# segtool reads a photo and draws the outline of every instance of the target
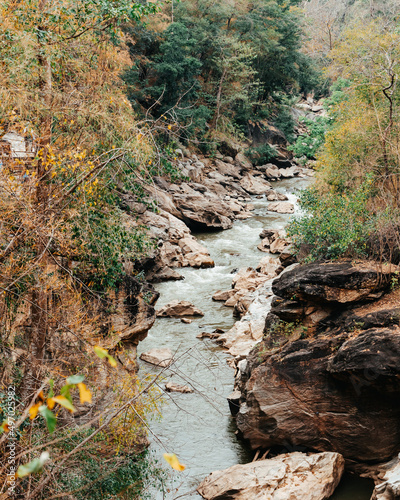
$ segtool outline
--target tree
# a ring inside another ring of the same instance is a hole
[[[398,83],[400,72],[399,31],[397,23],[390,24],[384,19],[378,19],[362,25],[356,25],[343,32],[341,41],[329,54],[331,61],[329,72],[332,79],[347,79],[347,86],[342,89],[343,97],[329,109],[333,121],[330,129],[325,136],[325,143],[318,157],[317,190],[307,202],[307,209],[312,216],[307,215],[294,228],[293,234],[302,244],[309,240],[321,213],[326,213],[327,226],[335,232],[334,236],[327,231],[325,236],[335,240],[334,248],[337,256],[348,254],[349,249],[360,249],[360,243],[365,253],[381,259],[398,259],[400,216],[400,193],[399,189],[400,159],[398,147],[400,136],[399,90]],[[358,230],[352,233],[347,228],[338,227],[345,211],[351,207],[356,195],[358,208],[347,215],[348,222],[353,221]],[[325,253],[327,247],[319,240],[313,254],[318,253],[318,248]],[[354,221],[355,213],[361,215]],[[335,198],[343,198],[341,203]]]
[[[176,106],[177,119],[185,129],[186,136],[197,139],[201,136],[211,138],[216,129],[233,131],[238,128],[247,133],[247,123],[250,117],[254,118],[270,116],[274,120],[279,103],[274,97],[276,93],[305,92],[315,86],[316,72],[308,57],[300,52],[301,30],[298,11],[291,8],[296,2],[285,2],[272,0],[251,2],[245,0],[225,2],[213,2],[209,0],[179,2],[174,9],[174,23],[159,32],[154,26],[132,33],[135,42],[131,46],[131,54],[142,55],[137,66],[130,71],[126,80],[130,86],[130,97],[134,106],[137,101],[146,109],[157,116]],[[201,110],[202,128],[190,126],[197,120],[197,113]],[[171,85],[171,77],[175,78],[175,85]],[[153,41],[146,45],[145,41]]]
[[[0,276],[2,327],[0,348],[3,358],[10,361],[1,367],[2,383],[14,382],[17,387],[18,413],[23,416],[18,423],[22,457],[31,452],[30,439],[49,441],[39,420],[27,426],[26,419],[28,407],[52,399],[51,392],[63,388],[63,378],[77,371],[85,372],[91,385],[96,377],[115,385],[114,389],[131,402],[124,410],[138,421],[142,418],[139,406],[133,409],[138,393],[136,378],[123,370],[115,374],[108,372],[102,363],[93,360],[93,346],[111,339],[107,326],[97,324],[103,310],[112,305],[112,299],[121,287],[128,272],[125,264],[144,253],[148,243],[142,229],[133,227],[126,213],[119,208],[121,193],[129,189],[139,197],[144,184],[157,172],[152,145],[145,137],[149,129],[141,128],[126,97],[120,75],[130,61],[125,48],[120,24],[156,10],[156,6],[127,2],[70,1],[53,3],[34,0],[30,2],[3,2],[0,8],[0,63],[3,77],[0,83],[0,132],[16,135],[31,144],[32,154],[18,154],[11,149],[2,159],[0,174],[1,271]],[[53,460],[61,463],[77,453],[88,440],[87,429],[80,429],[73,435],[80,439],[69,451],[55,446]],[[38,498],[55,476],[46,473],[38,482],[27,478],[27,498]],[[119,385],[127,376],[130,381],[131,395]],[[118,417],[118,411],[108,415],[97,413],[96,418]],[[118,448],[111,438],[107,443],[113,454]],[[61,414],[67,429],[72,427],[66,413]],[[68,432],[61,430],[60,441],[68,440]],[[126,456],[116,459],[116,465],[124,463]],[[68,386],[64,396],[71,403]]]

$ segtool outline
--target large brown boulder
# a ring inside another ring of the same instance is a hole
[[[347,304],[380,298],[390,287],[392,278],[398,270],[397,266],[384,265],[374,262],[363,261],[357,262],[346,261],[334,263],[315,263],[299,266],[289,272],[282,274],[273,284],[274,295],[291,300],[297,300]]]
[[[391,457],[400,450],[400,386],[397,381],[400,374],[400,329],[392,330],[371,329],[359,334],[342,333],[338,335],[288,341],[278,352],[262,342],[249,360],[249,379],[245,386],[245,396],[237,416],[237,424],[244,437],[249,440],[252,448],[268,448],[272,446],[297,445],[320,451],[337,451],[347,458],[359,461],[382,461]]]
[[[174,201],[181,214],[182,220],[190,227],[208,229],[227,229],[232,227],[232,221],[234,218],[234,214],[227,204],[216,198],[205,197],[199,193],[194,194],[175,194]]]
[[[303,453],[295,452],[278,456],[270,459],[257,461],[243,465],[236,465],[225,470],[212,472],[200,485],[198,491],[202,497],[208,500],[323,500],[330,498],[339,482],[344,470],[344,458],[336,453],[323,453],[307,455]]]
[[[255,195],[261,195],[271,190],[271,184],[262,178],[258,177],[255,177],[249,173],[248,173],[241,179],[240,184],[243,189],[250,194]]]
[[[393,267],[378,267],[370,262],[340,262],[333,264],[310,264],[289,269],[273,282],[273,291],[278,297],[273,298],[271,310],[266,319],[263,339],[247,358],[246,368],[240,372],[237,386],[242,392],[237,420],[238,427],[253,448],[300,446],[319,451],[337,451],[346,458],[363,462],[388,460],[400,450],[400,328],[399,298],[397,292],[384,295],[390,289]],[[383,296],[380,300],[371,300]]]
[[[160,348],[158,349],[153,349],[149,351],[145,352],[140,355],[140,359],[148,363],[164,368],[169,367],[173,362],[173,355],[171,350],[167,348]]]
[[[267,210],[281,214],[293,214],[294,212],[294,205],[291,203],[287,201],[279,201],[271,203],[270,203]]]

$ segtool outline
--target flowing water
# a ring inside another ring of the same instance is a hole
[[[217,328],[228,330],[235,322],[231,308],[224,307],[221,303],[212,301],[212,295],[218,290],[228,290],[231,286],[233,273],[240,268],[256,266],[265,254],[256,249],[260,241],[259,234],[262,229],[279,229],[285,227],[290,216],[267,212],[267,202],[265,197],[252,199],[255,207],[254,217],[245,221],[236,221],[232,229],[221,232],[195,234],[199,241],[207,247],[216,264],[214,268],[197,270],[188,268],[178,270],[186,278],[182,281],[162,283],[156,286],[161,295],[157,304],[158,308],[176,299],[190,301],[204,312],[204,317],[194,320],[190,325],[173,318],[159,318],[144,341],[139,344],[138,354],[157,347],[167,347],[173,351],[176,362],[165,374],[160,386],[171,380],[177,383],[192,386],[195,392],[191,394],[165,393],[161,410],[163,419],[151,423],[152,450],[160,458],[164,452],[175,453],[186,467],[184,472],[175,474],[173,493],[162,495],[154,492],[154,499],[174,499],[182,495],[186,498],[201,499],[195,490],[201,480],[214,470],[224,469],[236,464],[250,462],[253,456],[243,443],[237,440],[235,433],[235,424],[230,414],[226,398],[233,390],[234,370],[226,363],[228,356],[213,341],[196,339],[196,335],[202,332],[211,332]],[[372,490],[371,483],[347,478],[333,498],[337,500],[369,500]],[[310,179],[297,179],[278,181],[275,187],[278,191],[285,192],[291,202],[296,202],[296,193],[310,184]],[[159,374],[160,369],[140,361],[140,376]]]

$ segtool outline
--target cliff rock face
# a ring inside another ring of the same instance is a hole
[[[377,270],[370,262],[354,264],[344,262],[333,264],[313,264],[301,266],[281,275],[273,284],[273,292],[278,295],[267,318],[263,341],[257,346],[239,369],[237,388],[242,391],[237,419],[237,424],[244,438],[248,439],[253,448],[269,448],[273,446],[288,448],[298,446],[319,451],[337,451],[345,457],[359,461],[382,461],[395,455],[400,449],[400,339],[399,321],[398,292],[383,295],[389,288],[394,269]],[[382,300],[370,301],[382,296]]]

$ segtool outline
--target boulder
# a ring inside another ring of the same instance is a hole
[[[282,168],[279,170],[282,178],[292,178],[300,174],[301,171],[300,168],[294,165],[288,168]]]
[[[277,145],[285,147],[287,144],[287,140],[284,133],[277,128],[266,120],[261,120],[254,122],[250,121],[248,122],[250,136],[253,142],[253,147],[256,146],[264,145],[267,143],[273,145]]]
[[[266,256],[261,259],[261,260],[255,270],[261,273],[272,277],[277,275],[277,271],[281,266],[280,261],[276,258],[270,256]]]
[[[400,456],[397,456],[396,458],[387,464],[381,465],[378,469],[380,473],[375,479],[376,485],[371,500],[395,500],[400,498]]]
[[[266,196],[268,201],[287,201],[288,199],[286,195],[277,191],[269,191]]]
[[[251,162],[250,161],[244,154],[244,153],[239,152],[235,157],[235,164],[240,168],[244,170],[250,171],[253,167]]]
[[[162,266],[171,267],[184,267],[188,265],[184,257],[181,249],[178,245],[173,243],[169,241],[165,241],[159,248],[159,255],[160,261]]]
[[[217,340],[217,342],[223,345],[231,356],[242,358],[248,355],[253,348],[255,344],[261,340],[263,336],[264,324],[266,320],[262,317],[257,317],[253,319],[244,316],[241,321],[237,321],[233,327],[225,333],[220,335]]]
[[[263,167],[264,172],[266,177],[270,179],[278,179],[281,177],[281,173],[278,167],[277,166],[270,163]]]
[[[255,270],[250,267],[248,268],[241,268],[235,276],[232,281],[232,285],[235,290],[255,291],[259,287],[266,282],[268,278],[264,275],[259,273]]]
[[[203,312],[188,301],[181,301],[175,300],[166,305],[160,309],[156,313],[157,317],[169,317],[196,316],[200,317],[205,316]]]
[[[155,273],[156,274],[151,275],[151,282],[154,283],[158,283],[166,281],[172,281],[183,280],[184,276],[180,275],[177,271],[168,267],[164,267],[160,269]]]
[[[373,300],[379,298],[390,288],[391,280],[398,268],[392,265],[382,265],[378,263],[365,261],[354,262],[346,261],[334,263],[315,263],[299,266],[292,270],[281,275],[273,284],[273,292],[280,297],[291,299],[295,296],[297,300],[331,303],[349,304],[355,302]]]
[[[215,266],[215,264],[213,260],[210,255],[206,255],[202,253],[189,253],[184,256],[187,262],[187,263],[190,267],[197,268],[211,268]]]
[[[263,229],[259,235],[260,239],[269,238],[273,240],[280,236],[279,235],[280,231],[275,229]]]
[[[224,291],[218,291],[212,296],[212,300],[216,301],[220,301],[225,302],[230,298],[236,293],[235,290],[231,289],[230,290]]]
[[[204,229],[208,228],[213,229],[227,229],[232,227],[232,222],[234,215],[227,204],[223,202],[217,197],[213,198],[207,197],[195,191],[194,194],[174,194],[174,201],[181,214],[183,221],[191,227]]]
[[[282,455],[269,459],[257,461],[243,465],[236,465],[225,470],[213,472],[201,483],[197,490],[205,500],[321,500],[329,499],[339,483],[344,470],[344,458],[337,453],[328,453],[308,454],[297,452]]]
[[[168,367],[173,363],[173,355],[171,350],[167,348],[160,348],[156,349],[153,349],[144,353],[140,354],[140,359],[146,362],[163,368]]]
[[[241,187],[247,192],[252,195],[261,195],[271,190],[271,186],[268,182],[261,178],[255,177],[249,173],[248,173],[241,179],[240,183]]]
[[[286,251],[284,250],[290,245],[290,241],[284,238],[278,238],[272,242],[269,249],[270,253],[275,254],[281,254]]]
[[[285,328],[285,323],[276,323],[267,330],[263,342],[256,347],[248,359],[249,368],[242,380],[244,397],[236,419],[237,425],[244,438],[248,439],[252,448],[268,448],[289,443],[293,446],[301,446],[320,451],[337,451],[348,459],[364,462],[377,462],[389,459],[400,450],[400,388],[397,382],[400,372],[400,329],[385,330],[371,329],[360,334],[356,331],[306,338],[301,338],[302,334],[293,330],[293,338],[289,339],[292,330]]]
[[[282,201],[278,202],[270,203],[268,207],[268,210],[274,212],[282,214],[293,214],[294,212],[294,206],[292,203],[285,201]]]
[[[287,267],[291,265],[297,261],[297,257],[295,251],[295,247],[291,244],[287,246],[280,252],[279,258],[282,265],[282,266]]]
[[[185,259],[189,266],[196,268],[203,268],[214,267],[214,262],[209,253],[207,249],[191,236],[188,236],[179,240],[179,246],[181,249]]]
[[[180,213],[175,205],[173,200],[171,196],[166,192],[154,186],[146,186],[146,190],[150,195],[150,201],[156,202],[157,206],[161,209],[170,214],[176,217],[180,217]]]
[[[219,149],[222,154],[232,157],[234,157],[238,154],[239,154],[242,149],[243,148],[239,145],[241,144],[235,143],[232,139],[225,137],[223,137],[219,142]]]
[[[243,295],[238,297],[237,301],[234,305],[234,310],[233,315],[237,317],[242,317],[247,313],[252,302],[254,298],[252,293],[246,293]]]
[[[226,163],[220,160],[215,160],[215,164],[218,172],[224,176],[228,176],[232,177],[236,179],[240,179],[241,177],[240,172],[240,168],[236,166],[231,163]],[[232,161],[233,163],[233,158]]]
[[[266,237],[267,238],[263,238],[263,239],[259,245],[257,247],[260,251],[265,252],[269,252],[270,244],[270,239]]]
[[[169,382],[165,384],[165,391],[168,392],[188,393],[193,393],[194,389],[193,388],[186,385],[183,385],[177,384],[173,382]]]

